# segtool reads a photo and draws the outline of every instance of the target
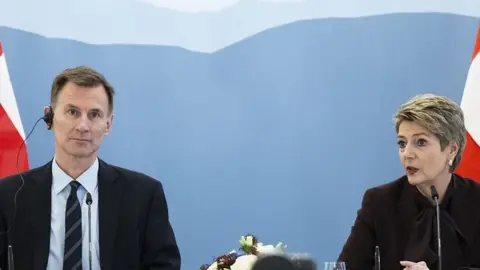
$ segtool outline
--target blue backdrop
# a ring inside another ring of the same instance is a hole
[[[359,17],[298,20],[279,25],[242,39],[208,51],[206,40],[216,40],[216,36],[204,36],[197,50],[189,38],[186,46],[163,44],[152,37],[152,45],[83,43],[81,38],[48,38],[47,31],[41,35],[8,26],[0,27],[0,34],[25,130],[27,134],[49,101],[49,89],[53,77],[65,68],[77,65],[89,65],[105,74],[117,90],[114,125],[101,150],[101,157],[108,162],[149,174],[164,183],[172,221],[183,257],[183,269],[195,269],[204,263],[210,263],[213,257],[237,248],[240,235],[253,232],[265,243],[284,241],[292,252],[309,252],[320,262],[335,259],[349,233],[364,191],[370,187],[394,180],[402,174],[397,152],[392,117],[399,105],[414,95],[429,92],[448,96],[460,103],[480,16],[480,7],[475,16],[447,13],[395,13]],[[53,153],[53,135],[42,126],[36,128],[28,143],[31,168],[47,163]],[[109,22],[98,21],[99,30]],[[148,36],[139,30],[140,38]],[[188,16],[178,10],[178,16]]]

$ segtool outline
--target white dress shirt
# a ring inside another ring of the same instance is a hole
[[[63,269],[64,246],[65,224],[65,215],[67,199],[70,193],[70,182],[74,180],[69,176],[59,167],[54,157],[52,164],[52,185],[51,194],[52,198],[51,219],[50,246],[48,261],[47,270],[59,270]],[[91,234],[92,246],[92,270],[100,270],[100,260],[98,234],[99,229],[98,218],[98,168],[98,158],[91,167],[76,179],[81,185],[77,191],[77,195],[81,205],[82,215],[82,269],[89,270],[89,250],[88,227],[88,207],[86,203],[86,195],[88,191],[91,195],[93,201],[91,205],[91,226],[92,230]]]

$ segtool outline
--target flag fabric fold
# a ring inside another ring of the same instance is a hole
[[[12,85],[9,74],[5,55],[0,41],[0,179],[13,174],[27,170],[29,169],[27,148],[26,144],[23,145],[20,151],[19,150],[25,137],[25,135]],[[18,171],[17,168],[17,155],[18,157]]]
[[[462,159],[456,171],[460,175],[473,179],[480,182],[480,26],[479,26],[471,63],[467,77],[461,102],[461,106],[465,116],[465,123],[467,131],[467,141]]]

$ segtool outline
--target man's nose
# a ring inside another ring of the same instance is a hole
[[[80,131],[88,131],[90,128],[91,123],[87,116],[86,115],[82,115],[84,116],[79,117],[76,128]]]

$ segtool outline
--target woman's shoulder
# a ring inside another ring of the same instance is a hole
[[[453,174],[454,184],[455,188],[467,190],[470,192],[477,194],[480,194],[480,180],[462,176],[457,174]]]
[[[407,177],[405,175],[392,181],[367,189],[366,193],[374,194],[378,196],[391,196],[398,193],[402,191],[408,183]]]
[[[375,205],[379,206],[381,205],[386,206],[390,203],[394,203],[398,201],[402,195],[405,189],[409,184],[406,175],[396,179],[392,181],[367,189],[364,194],[363,200],[370,202]]]

